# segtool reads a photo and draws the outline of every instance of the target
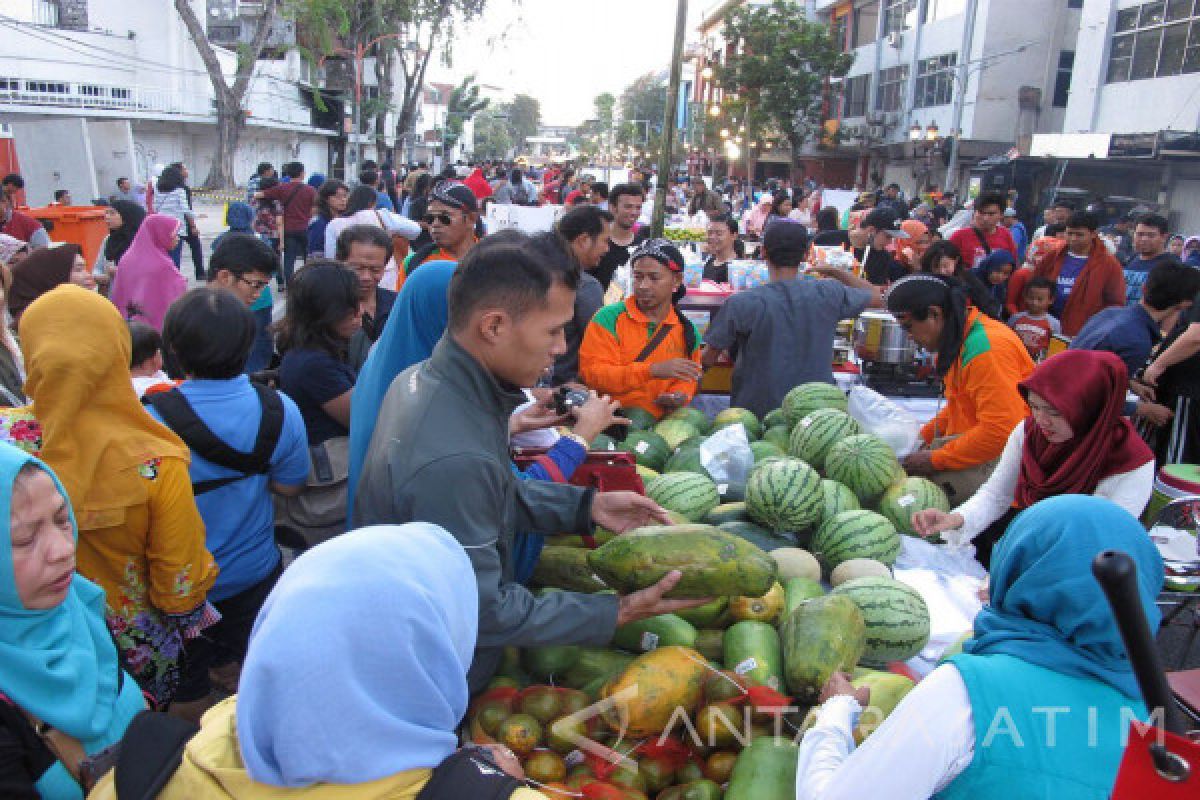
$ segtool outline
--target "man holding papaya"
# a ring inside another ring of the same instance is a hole
[[[617,531],[669,521],[664,510],[648,499],[632,492],[597,493],[590,489],[538,481],[519,481],[512,472],[509,459],[509,417],[526,399],[520,387],[531,387],[565,349],[564,327],[572,318],[578,273],[553,233],[531,238],[508,231],[483,240],[460,263],[450,285],[448,329],[430,359],[398,375],[384,399],[356,493],[354,519],[360,525],[428,521],[442,526],[458,539],[470,557],[476,574],[480,617],[479,636],[468,679],[472,693],[486,687],[506,646],[532,647],[559,644],[607,645],[618,625],[698,605],[707,601],[663,599],[682,576],[674,571],[653,587],[623,596],[552,591],[536,597],[514,579],[514,532],[589,534],[596,523]]]

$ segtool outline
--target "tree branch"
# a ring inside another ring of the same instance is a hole
[[[215,52],[208,40],[205,28],[197,17],[188,0],[174,0],[174,5],[188,33],[195,45],[216,93],[224,95],[229,92],[229,88]]]

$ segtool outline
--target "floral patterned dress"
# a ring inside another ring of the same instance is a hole
[[[203,523],[195,506],[187,464],[179,458],[151,459],[138,467],[138,474],[146,483],[148,501],[143,505],[79,518],[78,571],[106,589],[106,619],[128,672],[161,708],[171,702],[179,681],[183,641],[217,619],[204,596],[215,580],[218,569],[204,546]],[[28,407],[0,409],[0,438],[36,456],[41,450],[41,427]]]

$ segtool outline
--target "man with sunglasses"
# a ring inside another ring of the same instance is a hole
[[[446,261],[459,262],[477,242],[476,229],[479,213],[478,202],[474,193],[464,184],[456,182],[442,182],[431,191],[426,212],[420,221],[429,232],[434,242],[415,251],[405,265],[405,277],[425,263],[435,261]]]

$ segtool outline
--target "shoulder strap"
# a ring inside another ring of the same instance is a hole
[[[185,746],[200,728],[196,724],[176,716],[160,712],[142,711],[133,718],[122,740],[114,771],[115,795],[123,800],[150,800],[157,797],[179,767]]]
[[[552,458],[545,454],[542,454],[535,457],[533,461],[544,469],[552,482],[557,483],[566,483],[567,479]]]
[[[659,327],[655,334],[647,343],[641,352],[635,357],[634,362],[643,362],[658,348],[668,335],[674,326],[668,323],[663,323]]]
[[[281,434],[284,416],[283,404],[276,391],[252,382],[262,408],[261,420],[254,447],[250,453],[235,450],[215,435],[203,422],[178,389],[152,395],[150,402],[170,428],[181,437],[191,450],[213,463],[243,474],[194,483],[193,490],[197,496],[254,475],[266,474],[270,469],[270,461]]]
[[[972,230],[978,239],[986,254],[989,255],[992,253],[992,249],[983,233],[976,227],[972,226]]]
[[[483,753],[476,749],[468,748],[452,754],[433,770],[430,779],[417,796],[417,800],[460,800],[465,797],[474,800],[507,800],[518,789],[526,785],[504,772]]]

